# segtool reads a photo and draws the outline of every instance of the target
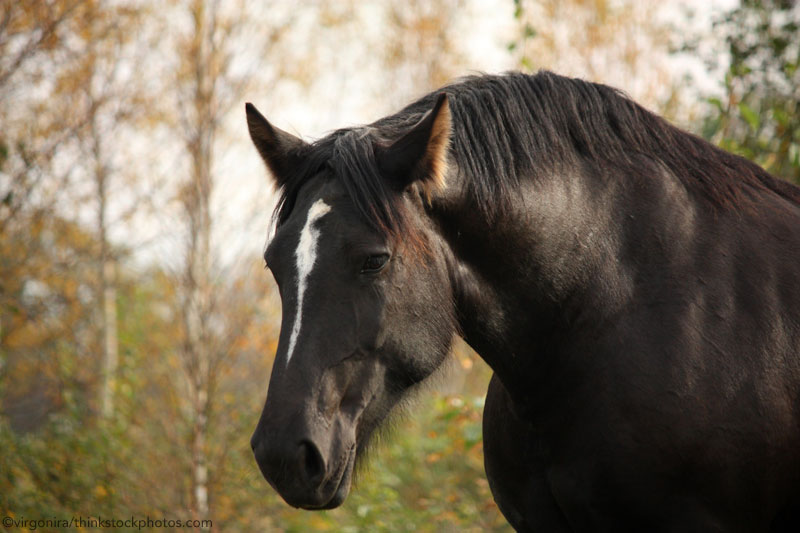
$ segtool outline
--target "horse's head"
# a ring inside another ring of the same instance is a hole
[[[336,141],[309,144],[274,127],[248,103],[247,116],[251,137],[283,193],[276,232],[264,255],[283,299],[281,332],[264,410],[251,441],[258,465],[268,481],[290,505],[311,509],[333,508],[341,504],[349,493],[355,461],[364,450],[372,433],[408,391],[434,372],[446,358],[454,328],[454,306],[446,259],[433,227],[424,214],[424,198],[444,186],[451,115],[444,94],[417,123],[398,127],[392,139],[378,138],[367,130],[335,133]]]

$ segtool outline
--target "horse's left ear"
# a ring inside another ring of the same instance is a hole
[[[250,103],[246,103],[246,113],[249,132],[252,140],[262,158],[273,175],[276,184],[281,187],[285,184],[294,166],[298,165],[303,158],[308,145],[300,139],[270,124],[264,116]]]
[[[447,95],[443,93],[437,98],[434,108],[424,116],[421,120],[399,139],[388,145],[375,145],[376,156],[381,173],[400,191],[417,182],[428,199],[436,192],[444,189],[451,130],[451,117]]]

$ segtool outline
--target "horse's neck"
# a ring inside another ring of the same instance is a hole
[[[545,378],[550,356],[556,356],[559,338],[566,335],[575,319],[586,320],[589,313],[611,312],[614,304],[613,298],[595,287],[615,284],[614,277],[623,275],[614,271],[618,255],[618,219],[614,219],[609,200],[615,193],[607,187],[593,190],[580,176],[565,176],[545,183],[524,183],[519,193],[491,222],[478,215],[475,207],[454,197],[438,214],[452,262],[451,268],[460,324],[465,340],[487,361],[514,397],[516,388],[523,394]]]

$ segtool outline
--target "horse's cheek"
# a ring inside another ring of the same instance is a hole
[[[356,336],[361,350],[370,353],[380,349],[385,344],[387,335],[386,326],[385,296],[382,291],[374,291],[367,298],[363,298],[359,304],[358,315]]]

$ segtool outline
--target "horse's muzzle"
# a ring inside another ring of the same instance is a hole
[[[351,446],[345,454],[332,455],[320,451],[331,446],[318,446],[312,439],[306,438],[297,440],[285,439],[273,439],[262,436],[257,430],[250,442],[259,468],[266,479],[289,505],[306,509],[327,509],[336,507],[343,502],[349,491],[355,455],[355,446]]]

